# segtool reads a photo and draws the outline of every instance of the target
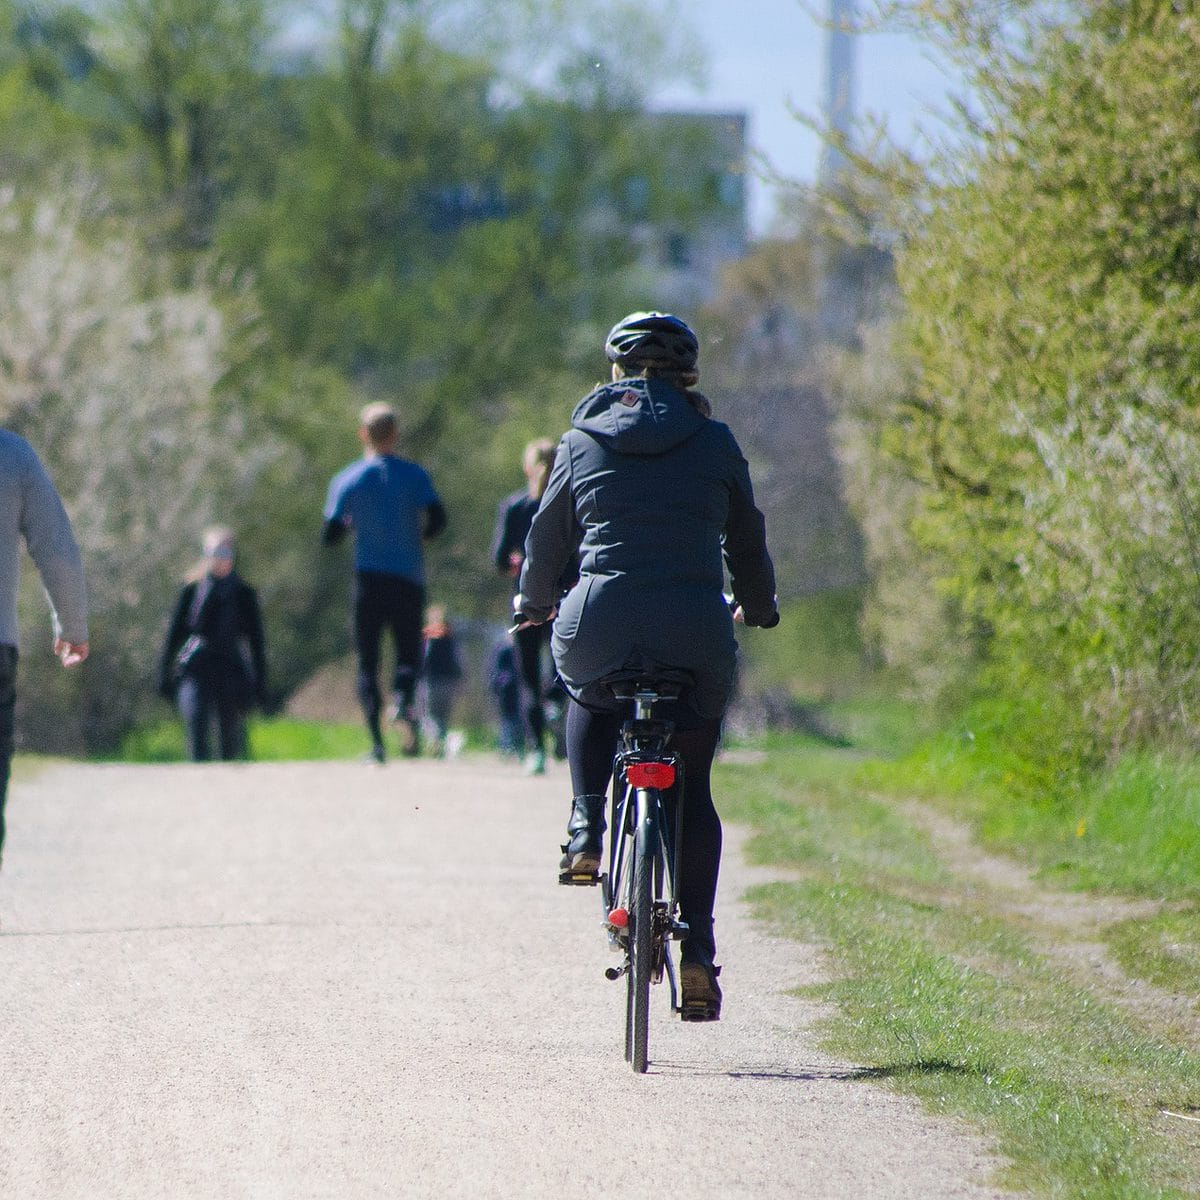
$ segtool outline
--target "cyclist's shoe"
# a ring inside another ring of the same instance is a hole
[[[589,884],[598,882],[598,875],[601,859],[601,852],[584,851],[577,853],[572,853],[568,845],[562,845],[563,855],[560,861],[560,883],[582,883]]]
[[[571,816],[568,825],[569,842],[563,846],[563,856],[560,862],[560,883],[593,883],[597,881],[602,852],[602,840],[606,827],[604,812],[606,799],[604,795],[587,794],[575,797]]]
[[[720,1018],[722,992],[717,981],[721,968],[713,964],[711,957],[707,952],[686,945],[681,953],[680,976],[680,1016],[683,1021],[714,1021]]]

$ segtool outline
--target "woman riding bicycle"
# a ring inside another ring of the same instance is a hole
[[[601,857],[605,798],[624,712],[602,681],[621,670],[687,670],[695,685],[663,713],[675,723],[674,745],[684,761],[683,832],[678,854],[678,900],[690,933],[681,946],[681,987],[684,1001],[705,1004],[716,1017],[720,1006],[712,919],[721,847],[721,825],[711,795],[710,771],[735,673],[734,617],[722,591],[725,564],[738,612],[748,624],[770,627],[778,623],[773,566],[766,547],[763,517],[755,505],[746,461],[729,427],[711,419],[710,403],[696,391],[698,339],[683,321],[665,313],[634,313],[613,327],[605,344],[614,382],[599,386],[579,403],[559,445],[550,477],[528,535],[516,606],[527,620],[541,623],[555,614],[552,655],[572,700],[567,717],[567,745],[574,797],[562,867],[578,872],[596,871]],[[558,579],[576,552],[581,555],[579,580],[559,604]]]

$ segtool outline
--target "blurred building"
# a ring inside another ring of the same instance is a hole
[[[643,277],[648,292],[660,307],[691,311],[714,298],[721,269],[744,256],[749,244],[746,175],[747,149],[747,115],[739,112],[656,112],[641,118],[655,145],[659,171],[656,180],[637,174],[624,181],[624,206],[629,216],[627,232],[639,249],[638,271]]]

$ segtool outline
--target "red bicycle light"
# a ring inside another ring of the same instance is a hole
[[[623,908],[617,908],[609,912],[608,917],[608,924],[613,927],[623,929],[627,927],[629,922],[629,918],[627,910]]]
[[[669,763],[650,761],[629,764],[626,768],[626,775],[629,782],[634,788],[645,788],[666,789],[674,784],[676,776],[675,767]]]

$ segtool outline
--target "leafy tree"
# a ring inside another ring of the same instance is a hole
[[[1194,598],[1200,579],[1200,450],[1194,401],[1200,268],[1195,231],[1200,210],[1200,88],[1193,68],[1200,34],[1189,6],[1098,4],[1063,10],[1026,8],[1020,25],[984,5],[955,10],[942,27],[972,64],[977,116],[952,168],[929,171],[920,187],[903,195],[898,274],[906,306],[900,337],[916,371],[885,414],[883,437],[920,490],[913,532],[939,565],[939,586],[985,635],[988,677],[994,687],[1054,715],[1041,736],[1081,751],[1108,750],[1141,739],[1192,734],[1200,631]]]
[[[598,348],[615,311],[644,305],[628,226],[668,212],[702,220],[704,198],[682,198],[660,165],[641,85],[663,67],[647,17],[619,0],[575,4],[514,2],[500,24],[478,0],[433,5],[414,0],[338,0],[314,44],[298,52],[278,38],[307,8],[284,0],[112,0],[42,7],[0,0],[0,117],[0,159],[14,183],[10,224],[0,235],[0,277],[32,279],[54,245],[64,268],[39,276],[23,302],[64,345],[53,380],[5,379],[7,419],[31,435],[61,477],[79,478],[81,491],[67,488],[97,581],[97,678],[121,693],[119,702],[92,704],[85,723],[90,740],[109,740],[139,714],[165,606],[208,519],[233,524],[250,577],[263,591],[276,688],[283,695],[324,661],[346,651],[345,564],[318,544],[319,513],[329,475],[358,452],[353,429],[359,405],[375,397],[397,402],[409,452],[429,463],[451,509],[451,534],[434,552],[438,597],[477,613],[505,603],[486,554],[496,500],[519,483],[519,450],[528,437],[558,433],[579,393],[603,367]],[[530,28],[546,33],[535,54],[519,52]],[[64,706],[40,705],[60,725]],[[43,680],[29,696],[67,685]]]

